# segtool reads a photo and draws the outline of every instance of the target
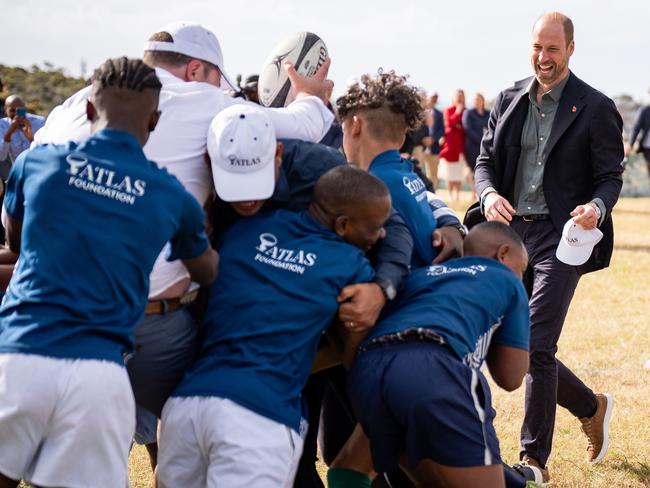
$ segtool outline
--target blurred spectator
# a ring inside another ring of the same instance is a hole
[[[445,177],[449,194],[451,199],[458,201],[460,197],[460,193],[464,170],[464,150],[465,133],[462,123],[462,117],[465,110],[465,96],[463,90],[459,89],[454,92],[451,106],[445,109],[444,113],[445,133],[441,145],[440,158],[444,160],[445,172]]]
[[[343,132],[341,124],[338,119],[336,111],[330,100],[332,96],[333,89],[333,85],[329,87],[329,91],[326,96],[327,101],[326,106],[335,117],[333,122],[328,131],[318,143],[325,145],[334,149],[342,151]]]
[[[4,90],[4,86],[1,79],[0,80],[0,113],[4,113],[5,100],[4,99],[3,94]]]
[[[480,150],[480,142],[487,128],[489,116],[489,112],[485,110],[485,101],[484,96],[480,93],[476,93],[473,102],[473,108],[465,111],[462,118],[462,122],[465,132],[465,154],[468,166],[473,173]]]
[[[630,137],[629,144],[626,148],[626,155],[631,153],[638,136],[639,136],[639,145],[638,152],[642,153],[646,161],[649,178],[650,176],[650,105],[647,105],[639,110]]]
[[[0,178],[4,181],[7,177],[12,164],[21,152],[28,150],[33,139],[33,134],[43,126],[46,120],[43,117],[29,113],[27,113],[23,99],[18,95],[10,95],[5,102],[5,112],[7,116],[0,120]]]
[[[404,142],[399,151],[402,158],[409,159],[413,158],[420,162],[421,160],[421,155],[423,151],[422,144],[422,139],[426,136],[427,132],[426,128],[424,125],[412,130],[408,131],[405,136]]]
[[[426,136],[422,139],[423,153],[421,157],[428,178],[432,183],[434,190],[438,185],[438,171],[440,148],[439,139],[444,136],[444,118],[442,113],[435,108],[438,100],[438,95],[435,91],[429,98],[426,105],[427,113],[424,124],[426,131]]]
[[[417,128],[407,132],[405,138],[404,142],[400,150],[400,154],[402,158],[409,159],[413,162],[416,172],[428,186],[427,190],[431,191],[435,191],[435,185],[428,175],[435,173],[437,179],[437,159],[435,162],[435,171],[431,171],[427,169],[427,163],[431,163],[432,151],[432,146],[434,146],[433,131],[433,117],[431,109],[437,100],[437,93],[428,99],[423,92],[422,99],[424,117],[423,124]],[[439,134],[435,141],[435,146],[439,154],[439,146],[436,140],[444,134],[444,122],[442,113],[438,112],[440,114],[439,127],[440,127]],[[436,101],[431,102],[434,96]]]
[[[340,122],[336,118],[332,124],[330,128],[323,138],[319,143],[340,151],[342,146],[343,134]],[[334,109],[331,103],[332,102],[328,102],[326,107],[334,113]]]

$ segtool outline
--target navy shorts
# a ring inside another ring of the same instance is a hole
[[[447,346],[429,342],[418,341],[379,347],[361,353],[352,367],[348,380],[348,389],[354,411],[370,441],[373,464],[377,472],[391,472],[397,467],[401,454],[406,453],[409,468],[415,468],[419,461],[427,459],[443,465],[460,467],[501,464],[498,440],[493,425],[495,412],[492,407],[489,387],[482,373],[463,364]]]

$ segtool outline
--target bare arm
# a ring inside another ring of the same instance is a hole
[[[0,247],[0,265],[11,265],[15,264],[18,258],[18,254],[13,252],[7,247]]]
[[[358,349],[361,344],[366,338],[371,329],[361,330],[355,330],[342,324],[338,328],[339,334],[343,342],[342,361],[345,368],[349,370],[356,357]]]
[[[340,303],[338,316],[339,320],[353,329],[360,331],[364,330],[366,331],[374,325],[382,309],[386,302],[384,295],[380,287],[377,283],[358,283],[344,287],[336,300]]]
[[[22,221],[14,218],[5,213],[5,218],[3,219],[3,223],[5,227],[5,232],[8,245],[10,251],[15,254],[19,254],[20,250],[21,243]]]
[[[527,372],[529,368],[529,354],[527,350],[510,347],[494,345],[490,348],[486,361],[487,365],[491,375],[497,385],[507,391],[514,391],[520,386],[524,376]]]
[[[203,286],[206,286],[212,283],[216,278],[218,273],[219,255],[215,250],[209,247],[206,251],[197,257],[183,260],[183,263],[190,274],[191,279]]]
[[[0,264],[0,291],[4,292],[7,288],[10,280],[13,274],[14,268],[14,264]]]

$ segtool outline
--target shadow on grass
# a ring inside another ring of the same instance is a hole
[[[642,486],[650,487],[650,464],[638,461],[629,461],[626,459],[617,459],[615,462],[611,463],[611,467],[615,470],[627,473],[637,478],[644,485]]]

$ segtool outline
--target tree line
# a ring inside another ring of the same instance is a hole
[[[42,67],[36,64],[27,69],[20,67],[11,67],[0,64],[0,79],[4,88],[0,93],[0,97],[3,101],[9,94],[18,94],[22,96],[26,103],[28,111],[40,115],[47,116],[52,109],[87,84],[87,79],[68,76],[62,68],[58,68],[46,61]]]

